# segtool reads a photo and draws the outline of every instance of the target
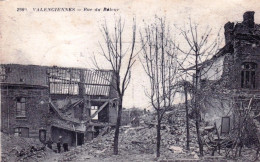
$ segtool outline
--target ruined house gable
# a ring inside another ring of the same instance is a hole
[[[46,137],[50,135],[55,140],[60,135],[54,136],[53,131],[60,132],[62,136],[67,136],[71,145],[83,144],[84,136],[89,126],[93,130],[106,125],[115,125],[117,114],[116,102],[117,93],[113,87],[115,83],[112,71],[106,70],[94,70],[78,68],[52,67],[32,65],[4,64],[0,64],[0,71],[1,99],[1,131],[12,134],[19,134],[23,129],[28,132],[22,136],[38,138],[41,131],[46,133],[43,135]],[[98,117],[98,121],[93,125],[92,120],[94,116]],[[79,138],[78,143],[74,136],[77,134]],[[90,112],[94,106],[96,109],[94,113]]]
[[[117,114],[112,110],[114,110],[110,103],[109,105],[109,100],[115,98],[113,84],[114,84],[112,71],[104,70],[95,70],[70,68],[56,67],[49,67],[48,70],[48,77],[51,100],[52,107],[56,109],[56,112],[59,112],[60,116],[68,117],[76,120],[83,121],[90,117],[94,115],[93,119],[98,119],[100,116],[100,121],[105,122],[109,122],[111,114]],[[95,115],[96,111],[100,111],[99,113]]]
[[[260,62],[260,43],[259,45],[260,37],[259,32],[260,30],[259,25],[255,24],[254,19],[254,12],[248,11],[243,16],[244,20],[240,23],[233,23],[229,22],[225,24],[225,35],[226,45],[210,60],[203,66],[201,66],[200,72],[201,82],[216,80],[220,80],[219,84],[224,87],[228,89],[256,89],[260,88],[259,82],[260,80],[259,73],[260,75],[260,68],[257,63]]]
[[[237,23],[233,23],[229,22],[224,25],[226,45],[210,60],[204,63],[201,67],[200,72],[202,73],[208,70],[205,75],[201,75],[200,85],[205,84],[201,88],[201,106],[202,116],[204,120],[212,123],[216,122],[218,127],[228,126],[228,131],[234,125],[239,115],[237,112],[248,106],[249,101],[251,100],[253,96],[259,96],[260,84],[260,32],[259,25],[254,23],[254,12],[249,11],[249,12],[244,13],[243,22]],[[256,97],[252,105],[252,110],[259,110],[257,105],[259,105],[259,100]],[[215,72],[218,65],[222,67],[222,76]]]

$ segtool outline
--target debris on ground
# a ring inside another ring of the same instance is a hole
[[[70,152],[64,153],[58,161],[80,161],[84,159],[89,161],[93,160],[94,161],[155,161],[167,159],[167,160],[188,159],[194,161],[198,160],[203,161],[233,161],[221,155],[214,156],[210,156],[211,151],[210,148],[204,147],[205,157],[201,158],[199,156],[199,151],[196,136],[195,121],[191,119],[190,122],[190,150],[186,150],[186,133],[185,112],[170,112],[166,114],[162,123],[161,138],[161,158],[155,158],[156,154],[156,126],[157,124],[155,115],[150,113],[142,115],[139,119],[139,127],[134,123],[120,127],[119,144],[119,155],[113,155],[113,150],[114,130],[112,129],[111,131],[88,142],[83,145],[73,149]],[[235,160],[241,161],[253,159],[254,150],[245,148],[244,151],[246,156],[239,160]],[[206,131],[213,129],[212,126],[204,126]]]
[[[40,159],[44,159],[51,150],[46,149],[44,145],[38,139],[32,138],[28,138],[20,137],[12,135],[8,135],[4,133],[1,132],[1,161],[5,162],[20,161],[40,161]]]
[[[161,127],[161,157],[166,158],[173,158],[171,157],[180,158],[197,158],[198,154],[196,139],[195,125],[194,121],[190,121],[190,149],[188,152],[186,149],[186,128],[184,115],[180,113],[167,115],[166,116]],[[125,155],[130,155],[134,156],[140,154],[147,154],[154,158],[155,158],[156,148],[156,124],[157,126],[156,118],[154,118],[154,114],[145,114],[139,118],[139,127],[135,123],[132,127],[131,123],[128,125],[120,127],[119,146],[120,154]],[[70,151],[70,153],[64,154],[64,158],[60,161],[76,160],[71,157],[76,157],[77,153],[87,151],[89,156],[101,158],[105,158],[113,155],[113,150],[114,130],[111,130],[110,132],[102,136],[99,136],[93,140],[86,143],[82,146]],[[175,119],[174,123],[169,123],[168,118],[173,117],[174,114]]]
[[[12,149],[14,148],[21,152],[25,149],[27,153],[22,157],[27,158],[26,161],[58,161],[62,162],[67,161],[91,161],[95,162],[98,161],[155,161],[187,159],[191,161],[232,161],[231,159],[227,159],[223,154],[216,154],[215,156],[211,156],[211,148],[205,146],[204,149],[205,157],[199,157],[199,151],[197,143],[195,124],[194,120],[190,119],[190,144],[189,142],[190,149],[187,151],[186,144],[186,131],[185,112],[176,112],[172,111],[166,113],[163,119],[161,129],[161,157],[156,159],[156,144],[157,130],[156,132],[157,124],[155,114],[149,113],[143,115],[138,118],[138,122],[133,122],[120,127],[119,144],[119,155],[113,155],[113,143],[115,130],[109,127],[103,129],[99,135],[91,141],[85,142],[85,144],[81,146],[73,147],[68,152],[56,153],[56,154],[46,148],[48,150],[33,153],[33,154],[27,152],[33,145],[37,151],[44,146],[38,140],[12,136],[8,136],[2,133],[2,147],[6,148],[2,152],[2,156],[9,160],[5,161],[19,161],[11,159],[12,155]],[[255,153],[255,149],[249,148],[243,148],[243,157],[234,160],[239,161],[253,161]],[[211,132],[215,128],[211,126],[201,125],[204,131]]]

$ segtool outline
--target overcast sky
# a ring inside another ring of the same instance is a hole
[[[120,16],[125,20],[126,42],[130,41],[132,20],[134,16],[137,21],[137,29],[141,31],[145,23],[151,22],[154,18],[155,14],[166,18],[170,26],[176,25],[180,27],[187,23],[189,17],[202,28],[208,25],[213,28],[213,34],[227,22],[241,22],[244,11],[255,11],[255,22],[260,23],[260,4],[258,0],[182,0],[163,0],[159,1],[155,0],[112,0],[108,1],[84,0],[46,0],[41,2],[37,0],[4,0],[0,2],[0,32],[1,52],[0,63],[12,63],[42,65],[54,66],[52,65],[71,67],[94,68],[92,61],[93,55],[97,56],[99,63],[105,68],[110,68],[103,58],[99,56],[100,49],[98,43],[103,41],[100,31],[100,26],[106,18],[108,24],[112,26],[116,16]],[[124,106],[128,108],[134,106],[144,108],[148,106],[148,100],[144,93],[144,89],[148,84],[147,79],[140,63],[138,61],[134,67],[131,83],[126,93],[124,101]],[[69,7],[83,10],[82,11],[68,12],[48,12],[34,11],[33,8],[49,8],[52,7]],[[105,11],[96,12],[92,10],[98,8],[103,9],[104,7],[108,8],[119,9],[117,12]],[[17,12],[17,8],[25,8],[28,10]],[[83,11],[84,8],[91,8],[92,11]],[[178,31],[173,30],[174,35],[178,35]],[[222,30],[221,37],[224,35]]]

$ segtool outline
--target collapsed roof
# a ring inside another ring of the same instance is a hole
[[[65,94],[76,95],[80,94],[80,85],[84,92],[82,92],[86,95],[97,96],[108,96],[110,91],[110,87],[112,83],[112,71],[98,70],[95,71],[87,69],[75,69],[69,68],[53,67],[48,69],[49,80],[50,88],[50,93],[53,94]]]

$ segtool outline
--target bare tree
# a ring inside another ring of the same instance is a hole
[[[102,52],[101,53],[109,63],[111,67],[114,74],[115,85],[112,85],[117,92],[118,98],[118,111],[116,127],[114,139],[114,154],[117,155],[118,153],[119,128],[121,124],[121,119],[123,99],[126,90],[130,82],[131,76],[131,71],[134,64],[136,60],[137,53],[135,53],[136,37],[136,23],[134,18],[133,20],[132,33],[132,37],[130,41],[123,42],[123,40],[127,40],[129,38],[123,39],[124,28],[125,22],[122,22],[121,18],[115,21],[114,30],[109,30],[108,26],[106,22],[102,25],[101,30],[104,40],[105,44],[103,46],[100,42],[99,44]],[[95,58],[94,62],[97,68],[100,69]]]
[[[192,94],[193,85],[188,81],[186,79],[182,78],[184,80],[181,80],[178,84],[179,86],[182,90],[179,92],[184,93],[185,99],[185,108],[186,124],[186,149],[189,150],[190,150],[190,133],[189,116],[189,107],[191,107],[191,106],[188,101],[188,94]],[[180,77],[182,77],[181,75]]]
[[[160,132],[161,128],[161,123],[163,116],[168,109],[171,108],[174,100],[174,93],[175,95],[174,87],[174,83],[176,80],[177,69],[175,59],[176,61],[175,49],[171,41],[170,30],[166,27],[164,18],[157,18],[156,16],[154,24],[149,25],[145,28],[144,32],[140,32],[141,41],[143,46],[142,49],[143,56],[141,60],[144,60],[144,62],[141,61],[144,69],[146,73],[149,78],[150,84],[150,88],[147,93],[148,98],[149,97],[152,107],[156,110],[157,118],[157,145],[156,154],[158,158],[160,155],[160,146],[161,136]]]
[[[204,32],[200,33],[200,31],[197,24],[193,24],[190,19],[188,29],[179,29],[183,38],[187,45],[185,46],[186,48],[176,45],[176,47],[179,51],[185,55],[185,58],[181,61],[177,61],[179,65],[182,69],[186,69],[183,71],[194,78],[194,103],[195,121],[197,137],[199,147],[200,155],[203,156],[203,144],[201,138],[200,131],[199,133],[200,123],[199,125],[200,119],[200,110],[199,101],[201,96],[200,95],[199,90],[198,83],[200,76],[204,75],[208,71],[201,72],[199,70],[202,66],[206,65],[208,59],[212,57],[213,55],[217,53],[221,41],[219,35],[219,31],[215,39],[211,37],[210,37],[212,29],[207,27]],[[183,68],[185,62],[189,64],[192,67],[188,68]],[[188,74],[189,70],[195,70],[195,73],[189,73]],[[208,70],[211,68],[209,66]]]

